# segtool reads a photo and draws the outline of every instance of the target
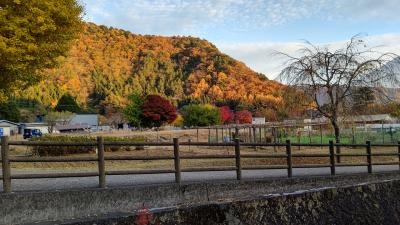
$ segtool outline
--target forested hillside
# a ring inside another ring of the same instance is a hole
[[[127,97],[134,92],[139,92],[143,94],[158,94],[166,97],[176,103],[194,101],[215,103],[232,101],[251,106],[253,112],[267,110],[266,113],[275,114],[279,110],[288,112],[288,110],[282,109],[286,87],[277,82],[269,80],[263,75],[253,71],[244,64],[220,52],[212,43],[198,38],[188,37],[167,37],[144,35],[136,35],[124,30],[86,23],[79,39],[75,42],[66,58],[60,59],[62,63],[58,68],[46,71],[47,79],[39,84],[20,93],[20,97],[36,101],[46,106],[54,107],[63,94],[68,93],[75,97],[78,103],[84,108],[97,111],[103,114],[123,108],[127,103]]]

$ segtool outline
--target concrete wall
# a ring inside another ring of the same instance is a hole
[[[261,196],[251,199],[219,203],[212,203],[194,206],[182,206],[165,209],[154,210],[150,212],[142,211],[142,218],[150,218],[145,224],[176,225],[253,225],[261,224],[276,225],[318,225],[322,224],[359,225],[400,225],[400,180],[392,180],[346,187],[317,189],[306,191]],[[84,221],[74,221],[58,224],[69,225],[119,225],[136,224],[140,215],[117,215]]]
[[[172,209],[164,210],[154,213],[154,222],[149,224],[173,225],[182,224],[201,225],[205,224],[210,225],[218,225],[227,224],[231,225],[248,224],[257,224],[280,225],[284,224],[307,225],[332,224],[372,225],[385,224],[396,225],[400,224],[400,180],[377,183],[366,184],[341,188],[331,188],[323,190],[314,190],[309,192],[285,194],[259,197],[255,199],[231,202],[220,204],[210,204],[198,206],[180,207]],[[134,221],[135,216],[121,221],[115,220],[112,224],[117,225],[124,221]],[[99,225],[102,223],[95,223]]]
[[[263,202],[268,202],[262,196],[274,193],[290,192],[319,187],[334,187],[355,184],[365,182],[376,182],[382,180],[400,180],[400,173],[385,173],[387,174],[359,175],[352,175],[329,177],[319,177],[287,179],[236,181],[216,183],[200,183],[186,184],[179,186],[175,184],[98,189],[76,190],[44,192],[23,192],[7,194],[0,194],[0,225],[17,224],[56,220],[69,220],[73,218],[82,218],[82,221],[92,220],[88,217],[96,215],[96,219],[101,216],[108,217],[112,215],[130,215],[143,205],[149,208],[159,208],[183,205],[203,204],[200,208],[192,208],[199,211],[200,216],[203,209],[207,212],[212,212],[214,207],[225,216],[224,206],[232,210],[236,207],[248,207],[254,204],[262,207]],[[164,211],[159,214],[159,219],[171,217],[168,223],[172,224],[176,211]],[[183,212],[180,216],[185,217],[192,209],[183,207],[178,210]],[[251,204],[246,206],[245,199],[253,199]],[[220,202],[221,206],[213,204],[207,208],[207,204]],[[264,203],[270,208],[276,203]],[[232,201],[236,202],[234,207],[230,205]],[[391,193],[389,187],[385,192]],[[400,186],[398,181],[394,187]],[[256,211],[257,207],[250,210]],[[122,216],[117,216],[119,221]],[[394,197],[400,197],[390,194]],[[287,207],[283,205],[278,207]]]

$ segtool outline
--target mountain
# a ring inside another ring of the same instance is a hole
[[[99,111],[104,113],[111,108],[119,109],[127,105],[127,96],[134,92],[140,92],[146,94],[158,94],[167,97],[175,103],[189,99],[212,103],[230,100],[236,100],[246,104],[251,104],[255,101],[263,101],[272,105],[281,104],[285,86],[275,81],[269,80],[263,75],[255,72],[242,63],[220,52],[212,43],[199,38],[174,36],[170,37],[147,35],[137,35],[124,30],[102,26],[91,23],[86,23],[78,40],[74,42],[67,57],[60,58],[60,67],[45,72],[47,78],[39,84],[24,91],[19,94],[20,98],[37,101],[45,106],[54,107],[61,96],[67,93],[75,97],[77,101],[81,106]]]

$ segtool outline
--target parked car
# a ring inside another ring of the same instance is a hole
[[[23,137],[24,139],[28,139],[34,137],[39,137],[43,135],[41,131],[38,129],[24,129]]]

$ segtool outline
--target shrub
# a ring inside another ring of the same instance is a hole
[[[184,124],[184,120],[182,116],[183,115],[178,114],[177,118],[172,122],[172,125],[176,127],[182,127]]]
[[[236,121],[240,124],[247,124],[252,123],[252,116],[251,112],[250,112],[247,110],[241,110],[243,111],[239,111],[235,113],[235,121]]]
[[[95,153],[97,146],[33,146],[33,154],[40,156],[60,156],[74,154],[91,153]],[[92,142],[96,141],[96,137],[90,136],[54,136],[46,135],[48,136],[36,137],[32,138],[31,141],[64,142],[83,143]],[[147,141],[142,137],[104,137],[104,141],[123,141],[142,142]],[[133,148],[137,149],[139,147],[129,146],[106,146],[104,151],[109,151],[130,150]]]
[[[182,115],[184,119],[184,125],[187,126],[206,126],[220,124],[221,122],[221,117],[220,112],[218,108],[211,105],[195,105],[191,104],[184,107],[181,110]]]

